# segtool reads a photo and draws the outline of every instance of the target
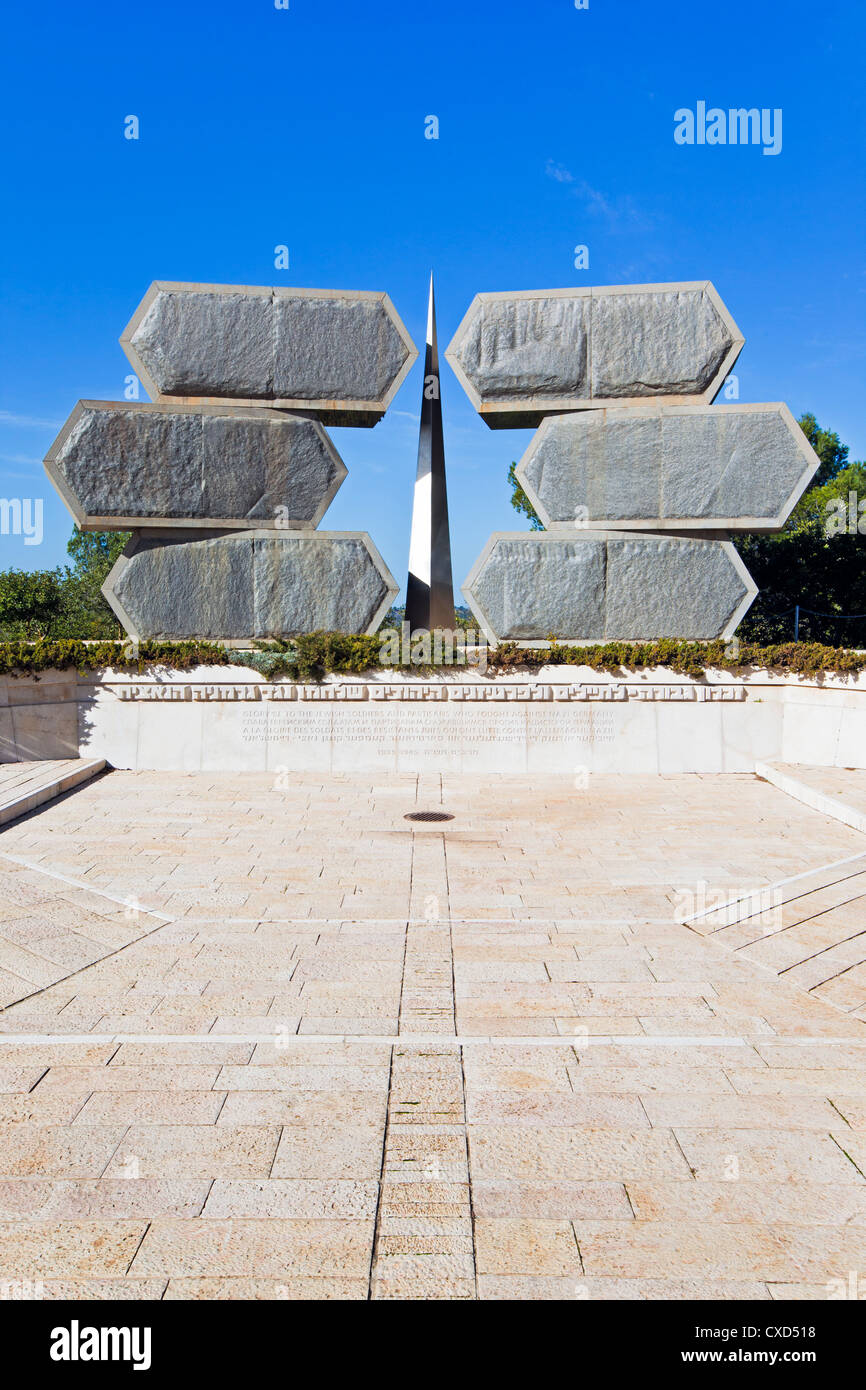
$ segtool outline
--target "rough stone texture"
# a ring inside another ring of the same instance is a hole
[[[150,393],[160,400],[191,397],[247,402],[272,401],[289,408],[307,408],[335,423],[374,424],[389,403],[418,354],[386,294],[154,282],[120,340],[124,350]]]
[[[236,534],[198,537],[144,532],[134,537],[113,568],[102,591],[130,634],[142,638],[212,638],[232,641],[289,635],[318,629],[362,633],[373,627],[399,590],[365,533],[310,533],[302,535],[259,531]]]
[[[517,427],[540,422],[545,414],[613,398],[632,402],[655,396],[710,402],[737,355],[744,339],[709,281],[684,284],[488,294],[477,295],[445,355],[479,411],[491,427]]]
[[[591,388],[593,399],[629,396],[700,395],[712,384],[733,343],[733,336],[705,291],[691,289],[614,294],[594,293],[592,299],[591,342],[592,363]]]
[[[236,292],[210,293],[208,289],[182,291],[160,285],[153,295],[153,285],[138,311],[149,305],[128,343],[140,360],[135,363],[143,380],[150,378],[158,391],[169,395],[249,397],[267,399],[273,396],[274,357],[273,306],[272,292],[264,287],[237,288]]]
[[[146,405],[83,401],[77,405],[45,460],[48,474],[70,506],[79,525],[110,528],[156,520],[171,525],[273,525],[316,526],[346,475],[346,468],[320,423],[314,420],[263,409]]]
[[[720,939],[707,940],[675,916],[683,887],[710,895],[785,883],[807,961],[822,949],[826,902],[803,870],[837,884],[863,837],[749,776],[595,777],[579,791],[570,766],[551,776],[324,774],[320,767],[293,776],[114,772],[3,832],[1,860],[3,972],[13,975],[11,946],[45,958],[55,950],[54,921],[102,946],[93,964],[71,961],[33,998],[7,999],[0,1021],[0,1232],[4,1297],[122,1299],[706,1299],[857,1298],[866,1235],[866,1032],[861,1013],[833,1006]],[[455,815],[454,828],[406,829],[405,813],[442,805]],[[365,1176],[330,1177],[350,1158]],[[293,1007],[298,1030],[279,1027]],[[140,920],[133,940],[127,903]]]
[[[587,507],[590,522],[656,529],[667,527],[779,528],[820,463],[785,405],[678,407],[657,406],[586,411],[546,418],[517,468],[517,476],[546,527],[572,527],[579,507]]]
[[[613,532],[581,531],[569,538],[554,534],[499,533],[492,536],[462,589],[491,640],[543,641],[552,633],[560,641],[645,640],[670,637],[706,641],[731,634],[757,592],[731,544],[726,541],[652,535],[629,536]]]

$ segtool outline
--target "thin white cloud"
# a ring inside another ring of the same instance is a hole
[[[653,227],[655,219],[641,210],[630,194],[612,196],[601,190],[595,188],[585,180],[580,180],[566,167],[548,158],[545,168],[546,176],[560,183],[570,185],[570,191],[585,207],[588,214],[603,219],[611,231],[625,228],[647,230]]]
[[[0,410],[0,424],[25,428],[45,428],[58,429],[61,422],[27,415],[20,415],[11,411]]]
[[[568,169],[563,166],[558,164],[553,159],[548,159],[546,165],[545,170],[546,176],[560,183],[574,183],[574,177]]]

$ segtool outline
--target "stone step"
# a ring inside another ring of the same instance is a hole
[[[757,762],[755,774],[815,810],[866,833],[866,770],[773,762]]]
[[[775,883],[756,887],[752,893],[733,898],[728,903],[688,919],[688,926],[704,935],[712,934],[729,946],[733,943],[734,935],[728,935],[734,928],[746,927],[749,921],[771,914],[778,915],[776,929],[809,920],[822,912],[855,901],[866,892],[866,853],[851,860],[839,861]],[[745,934],[740,945],[756,937]]]
[[[105,768],[107,762],[102,758],[89,759],[74,759],[4,764],[0,765],[0,824],[6,824],[93,777]]]
[[[780,972],[789,981],[808,991],[828,982],[844,972],[863,963],[866,956],[866,916],[860,931]]]

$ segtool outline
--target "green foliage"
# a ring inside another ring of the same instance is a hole
[[[804,640],[829,641],[833,645],[866,646],[866,618],[835,616],[866,614],[866,565],[864,561],[864,538],[857,534],[825,535],[821,526],[814,522],[794,532],[784,532],[777,536],[752,536],[737,538],[736,546],[761,592],[737,631],[739,638],[763,643],[783,640],[793,635],[795,604],[809,611],[801,612],[799,635]]]
[[[828,482],[847,466],[849,447],[841,444],[837,433],[822,429],[810,412],[800,417],[798,423],[821,461],[821,465],[812,483],[812,487],[820,487]]]
[[[508,481],[512,489],[511,504],[516,511],[529,519],[531,531],[540,531],[545,529],[532,504],[516,477],[516,462],[511,463],[508,473]]]
[[[452,630],[470,630],[477,631],[479,627],[478,621],[467,606],[458,604],[455,608],[454,626]],[[405,605],[391,607],[382,620],[378,629],[379,635],[385,629],[400,631],[405,618]]]
[[[123,636],[122,628],[101,593],[101,586],[116,558],[128,540],[128,533],[81,533],[76,526],[67,548],[75,566],[45,571],[28,572],[12,570],[0,572],[0,641],[44,639],[109,639]]]
[[[123,550],[130,536],[130,532],[82,532],[76,525],[67,546],[67,553],[73,558],[75,573],[83,578],[92,578],[102,584],[115,561]]]
[[[187,670],[201,665],[252,668],[269,678],[289,677],[298,681],[315,681],[330,673],[357,674],[382,668],[379,637],[316,631],[286,641],[259,643],[254,651],[242,651],[207,642],[140,642],[137,647],[128,642],[37,641],[0,643],[0,675],[32,676],[49,669],[144,671],[157,668]],[[807,675],[822,672],[852,673],[866,669],[866,653],[802,642],[769,645],[706,643],[668,640],[644,643],[610,643],[584,647],[555,644],[549,649],[524,649],[508,642],[489,652],[488,669],[494,675],[517,669],[536,670],[544,666],[570,664],[608,672],[661,668],[699,677],[707,668],[732,670],[763,669]],[[403,668],[419,673],[417,665]]]
[[[101,592],[101,587],[113,565],[127,543],[130,533],[122,532],[80,532],[76,526],[66,548],[74,562],[74,568],[66,570],[64,589],[63,621],[51,631],[51,636],[100,638],[123,637],[123,629]]]
[[[794,636],[794,609],[798,604],[802,610],[798,632],[801,640],[826,643],[831,646],[866,647],[866,618],[845,615],[866,614],[866,551],[861,534],[827,534],[828,504],[841,497],[847,504],[849,491],[866,499],[866,463],[848,463],[848,447],[841,444],[837,433],[822,429],[812,414],[804,414],[798,422],[822,461],[814,480],[793,511],[783,531],[776,533],[732,536],[734,544],[761,591],[736,633],[741,640],[765,644],[782,642]]]
[[[502,644],[490,654],[489,669],[495,671],[524,667],[537,668],[549,665],[582,665],[599,671],[666,669],[698,677],[707,669],[741,670],[745,668],[804,674],[822,672],[851,673],[866,669],[866,653],[827,647],[817,643],[788,643],[765,646],[743,643],[691,642],[666,639],[661,641],[641,643],[615,642],[584,647],[556,644],[549,649],[522,649],[511,643]]]
[[[479,632],[479,621],[467,606],[457,606],[455,610],[455,629],[473,632]]]
[[[832,478],[822,485],[813,484],[804,494],[792,512],[785,529],[794,530],[806,529],[814,523],[823,530],[828,518],[832,513],[832,503],[841,500],[847,506],[851,491],[857,495],[858,500],[866,500],[866,463],[855,462],[838,471]]]
[[[394,605],[388,611],[380,623],[379,632],[386,629],[400,630],[405,617],[405,605],[398,606]]]
[[[47,631],[60,615],[63,575],[61,569],[50,571],[32,571],[8,570],[0,573],[0,635],[8,639],[35,639]]]
[[[333,632],[318,631],[283,640],[257,643],[255,652],[249,653],[234,652],[233,657],[239,664],[248,665],[268,676],[290,676],[300,681],[319,680],[329,672],[359,673],[380,666],[381,638],[377,635],[356,635]]]
[[[141,672],[148,668],[189,669],[202,665],[231,665],[233,653],[222,645],[206,642],[175,642],[142,641],[137,648],[127,641],[89,641],[61,639],[51,640],[0,642],[0,674],[16,676],[37,675],[40,671],[75,669],[81,672],[110,669]]]

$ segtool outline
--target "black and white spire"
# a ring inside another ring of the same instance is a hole
[[[409,566],[405,620],[412,630],[443,628],[451,631],[455,623],[439,368],[433,278],[431,273],[418,456],[410,543]]]

